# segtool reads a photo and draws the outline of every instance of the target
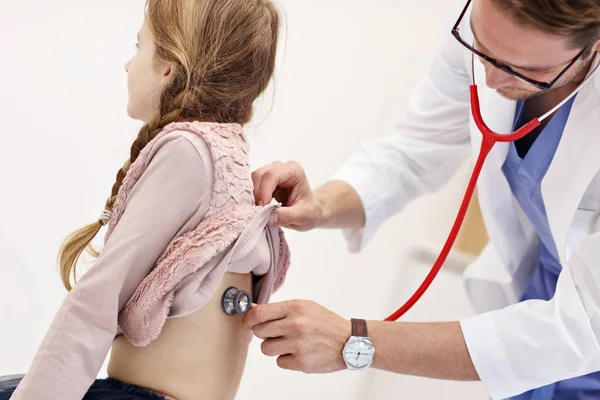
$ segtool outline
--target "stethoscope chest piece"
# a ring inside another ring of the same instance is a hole
[[[249,310],[251,305],[251,299],[250,294],[246,291],[241,291],[234,287],[230,287],[224,292],[222,299],[222,308],[225,313],[230,316],[237,314],[242,315],[246,314]]]

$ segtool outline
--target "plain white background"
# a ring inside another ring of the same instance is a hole
[[[66,233],[95,219],[101,210],[117,173],[141,124],[126,117],[126,74],[123,66],[134,51],[135,37],[143,18],[143,0],[105,0],[96,2],[24,0],[13,2],[2,0],[0,15],[0,118],[2,122],[0,153],[0,313],[0,374],[24,373],[65,294],[56,271],[56,253]],[[304,165],[314,187],[323,183],[364,140],[387,134],[409,99],[409,94],[429,65],[439,35],[450,33],[442,28],[455,0],[279,0],[285,21],[275,88],[259,102],[256,120],[246,129],[251,137],[254,168],[275,160],[298,160]],[[383,319],[405,300],[425,275],[428,267],[407,255],[416,245],[442,245],[464,188],[464,171],[439,193],[419,200],[384,225],[372,243],[359,255],[348,254],[342,235],[336,231],[288,232],[293,258],[286,286],[274,296],[274,301],[295,298],[313,299],[347,318]],[[306,375],[277,369],[275,360],[262,356],[256,339],[251,345],[246,372],[237,399],[301,399],[484,399],[485,392],[479,383],[444,382],[371,371],[360,373],[343,372],[331,375]],[[404,320],[452,320],[471,314],[459,276],[444,271],[423,299]]]

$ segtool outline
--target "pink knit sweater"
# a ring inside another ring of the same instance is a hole
[[[176,131],[188,131],[201,136],[208,145],[212,156],[215,179],[215,183],[209,208],[203,220],[196,229],[181,236],[171,243],[159,260],[156,267],[142,283],[119,316],[119,324],[126,337],[136,346],[145,346],[158,337],[168,315],[178,284],[186,277],[193,273],[203,284],[204,290],[212,295],[219,284],[228,263],[219,263],[220,268],[202,268],[212,259],[226,249],[239,238],[262,208],[255,206],[252,182],[248,165],[248,147],[239,125],[196,123],[175,123],[166,127],[142,152],[130,169],[119,192],[105,240],[108,241],[124,210],[129,193],[144,171],[154,145],[164,136]],[[289,265],[289,252],[282,230],[279,229],[280,242],[278,262],[270,271],[274,274],[273,281],[267,287],[276,291],[282,284]],[[269,298],[261,298],[263,303]]]

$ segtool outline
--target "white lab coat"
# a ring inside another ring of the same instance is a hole
[[[477,315],[460,321],[471,357],[484,385],[493,399],[502,399],[551,383],[600,370],[600,189],[600,72],[577,95],[555,157],[542,183],[542,193],[550,226],[563,267],[555,296],[551,301],[529,301],[516,304],[535,264],[537,245],[534,231],[512,194],[501,168],[508,151],[508,144],[497,144],[489,156],[481,175],[478,187],[481,210],[490,240],[478,260],[465,271],[466,288]],[[482,135],[473,122],[469,108],[469,87],[471,80],[471,54],[453,38],[448,25],[430,70],[413,94],[408,108],[391,135],[365,144],[332,178],[347,181],[357,190],[365,208],[367,225],[362,229],[345,231],[351,251],[359,251],[372,236],[382,221],[401,210],[407,203],[418,196],[437,189],[446,183],[470,154],[475,159],[479,151]],[[516,102],[507,101],[486,86],[483,67],[476,59],[475,68],[483,117],[489,127],[498,132],[511,132]],[[463,20],[460,33],[469,41],[471,36],[468,14]],[[458,12],[450,18],[454,22]]]

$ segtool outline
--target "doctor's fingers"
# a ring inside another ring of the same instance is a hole
[[[271,321],[256,325],[253,329],[255,335],[261,339],[268,339],[284,337],[291,338],[299,337],[308,332],[309,321],[306,317],[300,316],[288,316],[288,317],[278,320]]]
[[[253,177],[255,199],[257,203],[265,205],[270,203],[272,198],[276,196],[277,200],[283,203],[284,206],[290,206],[294,204],[296,200],[302,197],[307,189],[310,191],[306,176],[302,167],[295,160],[284,164],[279,162],[274,163],[258,170],[253,173]]]
[[[256,204],[263,203],[263,205],[270,203],[270,199],[266,202],[258,198],[258,191],[261,185],[262,178],[265,172],[270,169],[277,164],[283,164],[279,162],[275,162],[264,166],[252,172],[251,176],[253,183],[254,190],[253,193],[255,198]]]
[[[288,316],[289,310],[288,302],[282,302],[278,303],[262,304],[253,307],[242,319],[242,323],[245,328],[252,331],[256,326],[272,321],[280,320]]]
[[[266,340],[261,344],[261,350],[264,355],[271,357],[283,355],[295,354],[298,352],[301,342],[298,340],[283,338],[275,338]]]
[[[286,169],[284,164],[281,162],[275,162],[258,169],[252,173],[252,177],[254,188],[254,193],[256,204],[263,205],[269,204],[274,196],[279,184],[279,178],[282,169]]]

